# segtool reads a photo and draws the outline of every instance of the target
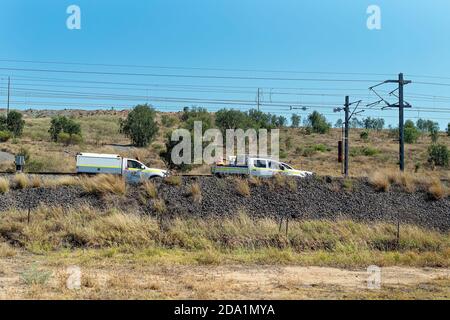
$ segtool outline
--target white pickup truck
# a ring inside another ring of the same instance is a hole
[[[89,153],[80,153],[76,155],[76,172],[79,174],[113,174],[122,175],[130,182],[138,182],[144,179],[150,179],[156,177],[165,177],[168,175],[168,171],[160,169],[150,168],[137,160],[134,159],[124,158],[118,155]]]
[[[285,163],[270,159],[271,158],[266,158],[247,156],[231,156],[227,164],[217,164],[211,167],[212,174],[217,176],[234,175],[248,175],[260,177],[270,177],[279,174],[304,178],[305,177],[313,175],[313,172],[297,170]]]

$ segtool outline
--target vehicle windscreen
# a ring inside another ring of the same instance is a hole
[[[294,168],[284,163],[281,164],[287,169],[290,170],[294,170]]]

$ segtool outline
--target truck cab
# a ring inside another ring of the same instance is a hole
[[[266,158],[251,158],[251,156],[248,160],[250,175],[264,177],[270,177],[279,174],[290,176],[302,177],[302,178],[313,175],[313,173],[308,171],[297,170],[285,163],[270,159]]]
[[[122,173],[128,181],[133,182],[138,182],[156,177],[165,177],[168,175],[168,171],[160,169],[152,168],[147,167],[146,165],[135,159],[123,158],[122,163]]]

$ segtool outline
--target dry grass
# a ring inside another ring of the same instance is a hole
[[[412,193],[419,190],[428,192],[433,199],[438,200],[443,198],[446,196],[447,192],[445,187],[437,176],[432,174],[411,174],[407,172],[402,172],[392,169],[386,169],[382,170],[378,170],[369,176],[369,181],[376,190],[387,192],[392,186],[396,186],[405,192]]]
[[[30,187],[33,188],[39,188],[41,187],[43,183],[42,179],[38,176],[32,176],[30,179]]]
[[[145,180],[142,184],[142,187],[146,194],[146,195],[152,199],[154,199],[158,197],[158,191],[154,183],[149,180]]]
[[[287,177],[285,175],[279,174],[275,174],[273,178],[273,183],[275,188],[284,188],[286,185],[287,181]]]
[[[199,183],[192,183],[189,188],[189,193],[195,203],[201,203],[202,199],[202,193],[201,188]]]
[[[13,187],[16,189],[24,189],[28,187],[30,183],[28,178],[25,174],[21,173],[15,175],[12,180]]]
[[[431,198],[435,200],[439,200],[442,199],[447,196],[447,191],[446,189],[440,180],[434,179],[430,184],[428,188],[428,193]]]
[[[13,257],[17,254],[17,250],[11,247],[9,244],[5,243],[0,243],[0,258],[6,258]]]
[[[259,178],[254,176],[250,176],[248,179],[249,184],[253,186],[260,186],[262,185],[262,181],[261,178]]]
[[[193,264],[240,263],[249,264],[290,264],[349,267],[371,265],[450,266],[450,234],[441,233],[420,228],[415,226],[403,225],[401,230],[400,249],[396,245],[396,226],[388,223],[379,223],[367,224],[344,220],[332,221],[290,220],[288,234],[279,231],[279,221],[270,218],[252,219],[243,213],[231,218],[173,218],[165,228],[160,227],[161,221],[153,217],[115,211],[101,212],[87,207],[71,210],[42,207],[32,213],[31,224],[27,223],[26,212],[12,211],[4,213],[0,223],[0,238],[16,243],[30,252],[43,254],[60,250],[96,248],[99,256],[110,257],[126,254],[125,258],[142,259],[147,263],[156,263],[160,262]],[[163,199],[154,200],[155,209],[160,213],[167,212]],[[2,251],[14,253],[7,247]]]
[[[248,181],[246,179],[236,178],[235,179],[235,184],[236,192],[240,195],[245,197],[249,197],[250,195],[250,189]]]
[[[158,214],[162,214],[167,212],[167,208],[164,199],[160,198],[161,199],[155,199],[153,202],[153,208]]]
[[[1,177],[0,180],[0,193],[3,194],[4,194],[8,192],[10,188],[10,184],[8,179],[3,177]]]
[[[64,177],[55,178],[57,179],[46,180],[44,185],[51,187],[64,186],[72,186],[81,185],[82,182],[81,181],[79,177],[67,176],[62,176]]]
[[[287,182],[286,182],[288,187],[290,191],[294,192],[297,191],[297,186],[298,188],[297,181],[295,178],[289,177],[288,176]]]
[[[173,176],[171,176],[164,178],[164,182],[170,185],[179,186],[182,184],[182,180],[181,176],[171,175]]]
[[[80,180],[82,186],[85,191],[89,193],[100,194],[108,194],[125,195],[127,190],[126,185],[125,179],[118,175],[107,175],[102,174],[92,177],[87,177]]]
[[[390,182],[388,176],[383,173],[384,172],[376,171],[369,177],[369,181],[376,190],[385,192],[389,191],[390,186]]]

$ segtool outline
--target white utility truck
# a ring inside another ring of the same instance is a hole
[[[168,171],[160,169],[150,168],[137,160],[134,159],[124,158],[118,155],[89,153],[80,153],[76,155],[76,172],[79,174],[113,174],[122,175],[130,182],[138,182],[146,179],[150,179],[156,177],[164,177],[168,176]]]
[[[229,157],[228,163],[219,163],[211,167],[211,173],[217,176],[234,175],[250,175],[260,177],[271,177],[277,174],[280,174],[289,176],[302,177],[302,178],[313,175],[313,172],[297,170],[285,163],[281,162],[265,157],[242,155],[243,156],[233,156]]]

